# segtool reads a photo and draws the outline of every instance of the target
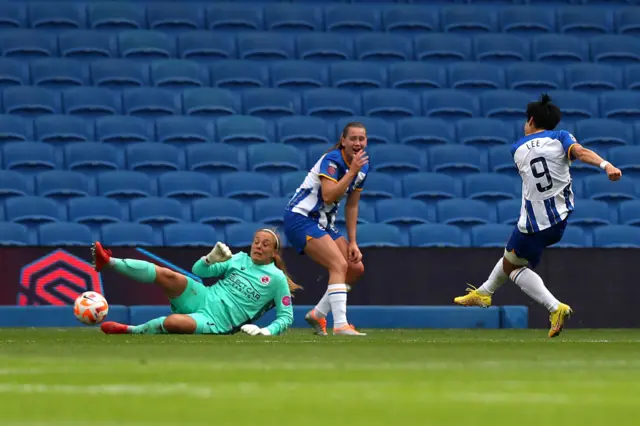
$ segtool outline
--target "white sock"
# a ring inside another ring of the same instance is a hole
[[[500,287],[505,283],[508,277],[504,272],[503,267],[503,260],[501,257],[500,259],[493,269],[488,278],[478,290],[481,295],[491,295]]]
[[[347,284],[330,284],[327,291],[333,316],[334,328],[338,328],[348,324],[346,315],[347,299]]]
[[[554,312],[557,310],[560,303],[545,286],[540,276],[529,268],[524,267],[513,271],[510,275],[511,280],[519,286],[530,297],[547,308],[550,312]]]
[[[328,289],[315,307],[315,311],[322,317],[326,317],[327,315],[331,310],[331,306],[329,298]]]

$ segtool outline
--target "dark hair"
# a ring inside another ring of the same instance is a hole
[[[551,103],[551,97],[547,94],[543,93],[539,102],[532,102],[527,105],[527,121],[533,119],[533,124],[536,129],[554,130],[560,121],[562,116],[561,110],[555,105]]]
[[[344,127],[339,140],[334,146],[329,149],[329,151],[331,151],[342,147],[342,140],[344,137],[345,139],[348,134],[350,128],[361,128],[366,130],[366,128],[364,124],[360,122],[349,122]]]

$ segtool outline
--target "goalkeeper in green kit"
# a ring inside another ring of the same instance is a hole
[[[250,254],[242,252],[233,255],[227,246],[218,242],[208,255],[204,256],[193,265],[192,272],[199,277],[223,277],[214,285],[209,287],[186,276],[143,260],[114,258],[98,241],[92,246],[95,271],[108,267],[139,282],[153,283],[160,286],[170,301],[172,315],[154,319],[144,324],[134,326],[107,321],[100,326],[105,334],[209,334],[216,335],[233,334],[241,330],[250,335],[279,335],[293,323],[291,293],[300,288],[287,275],[280,253],[280,239],[272,229],[260,229],[254,236]],[[252,323],[275,306],[277,317],[268,327],[260,328]]]

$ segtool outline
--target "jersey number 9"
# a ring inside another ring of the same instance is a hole
[[[539,181],[536,185],[537,190],[540,192],[545,192],[549,190],[553,187],[553,183],[545,157],[538,157],[530,161],[530,165],[532,172],[533,176],[538,179],[546,178],[547,182],[544,187]]]

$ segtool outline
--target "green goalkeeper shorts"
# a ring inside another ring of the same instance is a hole
[[[210,289],[201,283],[194,280],[186,276],[187,281],[187,285],[184,291],[180,296],[170,299],[171,311],[175,314],[181,314],[188,315],[196,321],[196,329],[195,334],[229,334],[232,329],[232,325],[223,313],[221,302],[211,294]]]

